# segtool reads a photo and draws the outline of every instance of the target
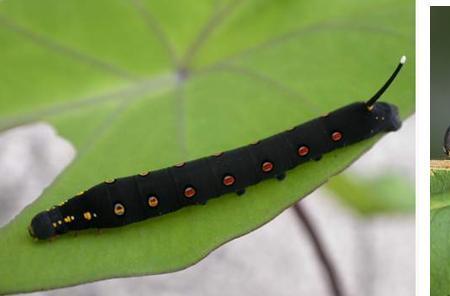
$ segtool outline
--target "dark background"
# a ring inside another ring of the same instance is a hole
[[[447,128],[450,124],[450,7],[431,7],[430,16],[431,21],[430,25],[431,35],[430,33],[431,51],[431,79],[430,83],[431,93],[430,138],[431,142],[430,147],[430,154],[431,159],[441,159],[445,158],[442,149],[444,134]]]

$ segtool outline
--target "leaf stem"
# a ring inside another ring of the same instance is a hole
[[[299,203],[296,203],[293,207],[298,218],[305,228],[312,242],[317,255],[328,277],[329,281],[329,285],[333,296],[342,296],[341,286],[338,279],[336,271],[332,263],[325,250],[322,242],[308,215]]]
[[[430,160],[430,166],[432,170],[435,169],[445,170],[449,170],[450,168],[450,160]]]

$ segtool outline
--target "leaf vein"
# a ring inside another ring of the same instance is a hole
[[[311,112],[318,113],[321,109],[319,105],[314,101],[308,98],[300,92],[292,88],[284,83],[273,78],[261,72],[241,66],[229,63],[223,63],[219,64],[216,64],[211,67],[195,72],[195,74],[200,74],[209,73],[217,71],[223,71],[238,75],[245,76],[257,82],[264,83],[268,84],[278,90],[287,98],[296,100],[301,99],[311,107]]]
[[[99,59],[79,50],[60,43],[40,33],[31,30],[20,25],[11,19],[1,14],[0,15],[0,25],[4,26],[5,28],[22,36],[37,45],[62,55],[84,63],[108,73],[128,80],[135,80],[138,78],[126,70],[118,66]]]
[[[132,4],[139,13],[145,22],[149,30],[154,33],[159,41],[162,45],[166,52],[173,66],[176,67],[178,63],[173,44],[170,41],[168,37],[163,29],[161,25],[151,12],[144,5],[141,0],[132,0]]]
[[[46,108],[28,113],[13,116],[8,118],[0,119],[0,132],[13,127],[42,119],[42,118],[58,114],[58,115],[85,107],[97,104],[101,104],[116,100],[124,99],[146,94],[150,92],[156,92],[166,87],[170,87],[173,82],[173,76],[165,74],[165,75],[156,76],[155,78],[139,82],[125,88],[104,94],[78,99],[68,102],[53,105]]]
[[[243,1],[239,0],[234,0],[222,9],[218,11],[214,11],[212,15],[206,23],[202,30],[199,33],[190,46],[187,50],[182,60],[182,69],[188,69],[190,66],[193,60],[199,51],[203,44],[207,43],[206,42],[214,31],[235,9]]]
[[[212,66],[247,56],[263,50],[281,45],[294,39],[300,37],[310,34],[319,32],[335,30],[348,30],[388,34],[389,35],[402,38],[406,38],[406,36],[388,28],[363,24],[356,25],[353,23],[338,21],[329,21],[325,22],[320,22],[304,27],[298,28],[286,33],[279,35],[255,45],[246,48],[225,57],[213,64]]]

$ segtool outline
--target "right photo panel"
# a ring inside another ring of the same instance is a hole
[[[430,182],[431,188],[431,211],[430,215],[431,235],[430,247],[431,291],[431,296],[444,296],[449,295],[450,287],[450,232],[448,226],[450,222],[450,133],[449,127],[450,123],[449,117],[450,113],[450,61],[449,57],[450,51],[450,7],[440,6],[431,6],[430,19],[431,67],[430,71],[431,75],[430,87],[431,91],[430,140],[431,178]]]

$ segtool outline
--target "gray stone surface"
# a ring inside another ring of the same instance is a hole
[[[199,263],[185,270],[170,274],[103,281],[54,291],[35,293],[37,295],[229,295],[331,295],[326,284],[326,278],[312,248],[304,229],[298,222],[292,210],[288,209],[274,220],[254,232],[226,244],[215,251]],[[301,202],[314,222],[335,264],[346,295],[350,296],[363,295],[414,295],[415,228],[413,215],[382,215],[367,219],[359,216],[350,209],[343,206],[326,190],[320,189]],[[45,124],[34,124],[9,131],[0,135],[0,213],[0,225],[5,224],[25,206],[37,198],[42,191],[72,159],[76,153],[71,145],[57,136],[52,128]],[[414,178],[414,120],[410,119],[398,133],[387,136],[348,170],[372,176],[383,173],[386,168]]]

